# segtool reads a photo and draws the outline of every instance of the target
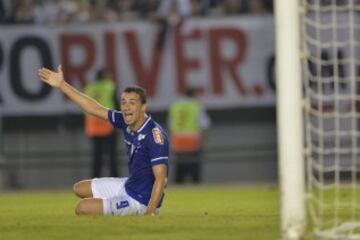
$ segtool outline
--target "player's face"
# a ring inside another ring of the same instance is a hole
[[[121,112],[122,112],[125,123],[130,126],[131,130],[135,131],[136,130],[141,126],[145,119],[145,104],[142,104],[140,97],[137,93],[133,92],[123,92],[121,96]]]

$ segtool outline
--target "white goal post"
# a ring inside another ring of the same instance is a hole
[[[275,3],[275,20],[276,42],[276,64],[277,86],[277,118],[278,140],[279,170],[279,175],[281,211],[281,229],[282,239],[300,239],[304,233],[305,227],[305,201],[304,178],[304,164],[302,152],[303,144],[302,132],[303,132],[301,101],[302,98],[301,93],[302,86],[301,79],[300,54],[299,15],[298,0],[277,0]]]
[[[277,0],[275,7],[276,26],[277,90],[279,165],[279,177],[281,192],[281,230],[283,239],[360,239],[360,0]]]

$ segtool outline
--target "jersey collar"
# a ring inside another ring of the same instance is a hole
[[[152,117],[148,115],[146,120],[142,125],[136,132],[137,133],[141,132],[149,122],[151,118]]]

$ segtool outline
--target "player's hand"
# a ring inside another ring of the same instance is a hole
[[[145,211],[144,216],[155,216],[157,215],[153,212],[146,212]]]
[[[53,87],[59,88],[62,84],[64,81],[63,72],[61,66],[62,65],[59,65],[57,71],[58,72],[52,71],[46,68],[42,68],[38,70],[38,74],[41,80],[46,83]]]

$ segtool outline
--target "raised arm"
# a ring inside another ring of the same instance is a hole
[[[77,90],[65,81],[63,75],[61,65],[59,65],[57,72],[50,70],[46,68],[42,68],[38,70],[38,74],[41,80],[46,83],[55,88],[59,89],[83,110],[87,113],[106,120],[108,119],[107,115],[108,109],[103,106],[93,99],[82,93]]]

